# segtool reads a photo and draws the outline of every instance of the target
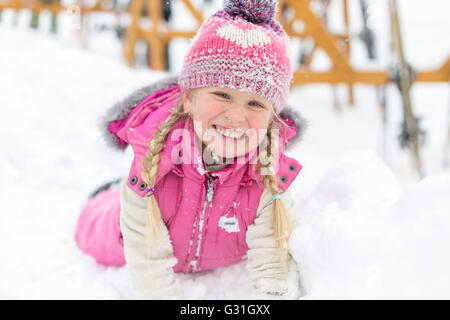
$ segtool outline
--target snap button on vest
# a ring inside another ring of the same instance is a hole
[[[285,176],[281,176],[280,179],[281,182],[284,183],[288,180],[287,179]]]
[[[132,185],[136,185],[137,181],[138,183],[138,178],[135,176],[133,176],[130,180],[130,184]]]
[[[293,171],[297,170],[296,169],[295,165],[291,164],[289,167],[289,171],[293,172]]]
[[[147,184],[143,182],[139,185],[139,190],[143,191],[147,188]]]

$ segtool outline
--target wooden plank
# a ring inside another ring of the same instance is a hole
[[[344,53],[338,48],[334,40],[318,17],[312,12],[309,6],[309,1],[305,0],[285,0],[295,11],[295,16],[304,22],[307,33],[311,34],[318,45],[326,52],[333,64],[333,66],[343,72],[352,72],[352,68]]]
[[[418,72],[414,81],[421,82],[446,82],[450,81],[450,58],[447,58],[447,61],[439,68],[435,70]]]
[[[150,8],[150,15],[152,22],[152,27],[150,30],[150,38],[148,42],[150,47],[149,54],[150,65],[153,70],[161,71],[166,70],[165,51],[164,41],[162,39],[163,35],[160,35],[159,28],[160,24],[162,21],[162,15],[161,17],[162,8],[161,1],[157,0],[147,0]]]
[[[198,23],[200,25],[201,25],[204,19],[203,20],[203,16],[201,12],[195,8],[195,7],[191,2],[190,0],[182,0],[182,1],[194,17]]]
[[[350,73],[345,73],[337,71],[319,72],[308,70],[298,70],[294,72],[294,76],[293,83],[297,85],[301,84],[324,83],[337,84],[341,83],[348,84],[353,84],[357,83],[368,84],[380,85],[388,83],[388,73],[381,71],[359,72],[355,71]]]

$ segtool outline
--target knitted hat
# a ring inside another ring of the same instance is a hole
[[[287,51],[288,39],[280,24],[274,20],[277,3],[277,0],[224,0],[224,9],[219,11],[203,23],[193,40],[192,44],[185,58],[179,81],[181,89],[185,90],[203,87],[227,87],[256,94],[272,102],[276,110],[280,112],[286,100],[292,77],[292,71]]]

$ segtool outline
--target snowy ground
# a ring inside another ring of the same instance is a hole
[[[82,50],[68,19],[61,18],[61,31],[56,37],[48,34],[45,23],[35,32],[27,28],[29,13],[21,12],[16,28],[11,26],[12,11],[4,11],[0,25],[0,105],[3,119],[0,134],[4,152],[0,160],[0,253],[0,299],[21,299],[130,299],[135,298],[128,283],[126,268],[103,267],[77,249],[73,239],[75,223],[88,194],[105,180],[126,175],[132,157],[131,150],[122,154],[109,149],[101,139],[97,126],[98,119],[111,104],[134,89],[164,77],[165,73],[151,72],[139,66],[133,69],[126,67],[121,56],[121,46],[109,32],[88,39],[88,50]],[[297,107],[309,121],[309,127],[301,145],[288,152],[303,164],[304,168],[293,186],[297,204],[295,214],[300,221],[291,238],[291,251],[298,264],[303,288],[303,299],[338,298],[450,298],[450,170],[442,165],[443,149],[447,132],[449,93],[448,84],[416,84],[413,91],[415,112],[423,118],[423,125],[428,134],[427,145],[422,149],[427,178],[419,180],[409,166],[409,154],[400,150],[396,139],[401,118],[399,97],[393,86],[389,88],[389,112],[387,156],[381,159],[381,124],[373,87],[356,86],[354,108],[347,107],[345,86],[336,88],[343,111],[334,112],[332,89],[325,85],[307,86],[293,90],[288,103]],[[442,0],[418,1],[404,0],[400,2],[408,60],[419,69],[430,69],[442,64],[450,51],[450,44],[447,40],[449,2]],[[177,275],[183,289],[192,299],[256,299],[250,285],[244,262],[226,268],[195,275]],[[386,44],[387,21],[383,3],[378,0],[374,12],[377,32]],[[355,65],[365,66],[361,47],[355,44]],[[380,50],[380,62],[370,67],[382,66],[388,59],[385,45]],[[174,73],[179,67],[180,56],[171,56]],[[179,41],[173,49],[181,55],[185,42]],[[110,17],[98,16],[104,21],[111,21]]]

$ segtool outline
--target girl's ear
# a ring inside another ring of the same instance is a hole
[[[185,113],[191,113],[192,109],[192,103],[193,105],[192,98],[192,93],[189,89],[188,91],[183,92],[183,97],[182,95],[183,103],[183,108]]]

